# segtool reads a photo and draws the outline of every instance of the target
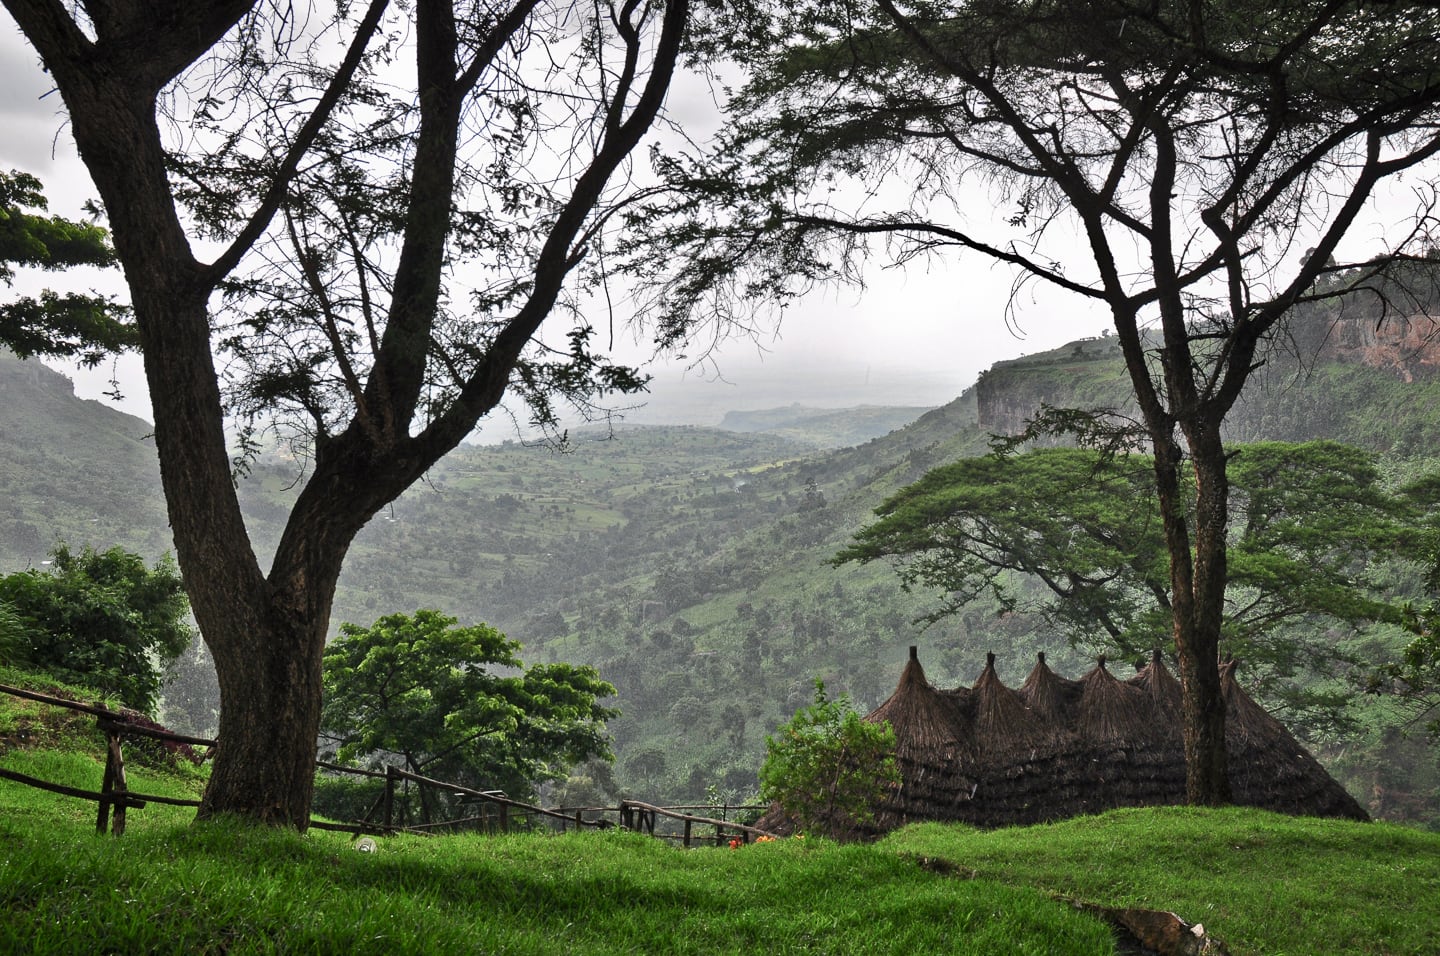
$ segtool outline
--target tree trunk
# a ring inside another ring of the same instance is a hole
[[[1133,310],[1115,310],[1115,326],[1152,445],[1157,489],[1170,568],[1172,637],[1177,655],[1182,692],[1182,727],[1188,804],[1211,806],[1231,803],[1225,735],[1225,705],[1220,688],[1218,653],[1226,584],[1226,526],[1228,518],[1226,463],[1219,427],[1222,418],[1197,392],[1179,295],[1168,299],[1165,357],[1165,391],[1171,407],[1167,408],[1156,385]],[[1181,485],[1184,452],[1176,436],[1177,423],[1184,434],[1194,468],[1195,496],[1193,539],[1188,496]]]
[[[115,244],[131,293],[154,413],[154,438],[177,556],[198,625],[215,661],[222,701],[218,749],[199,817],[225,812],[303,828],[308,823],[320,705],[320,659],[340,557],[282,577],[277,588],[266,582],[250,544],[231,474],[222,403],[210,345],[209,289],[173,209],[154,114],[154,99],[143,89],[76,71],[63,87],[77,143],[111,216]]]
[[[1193,555],[1189,523],[1186,516],[1188,496],[1182,493],[1180,478],[1181,451],[1174,440],[1155,442],[1155,468],[1171,570],[1172,634],[1179,664],[1182,693],[1182,723],[1186,768],[1186,801],[1192,805],[1222,805],[1231,802],[1225,741],[1225,706],[1220,690],[1218,648],[1225,584],[1224,524],[1226,515],[1223,449],[1219,455],[1217,488],[1214,461],[1202,461],[1208,454],[1192,452],[1197,494]],[[1215,533],[1215,521],[1219,520],[1219,535]]]
[[[206,632],[213,653],[224,645],[226,658],[215,652],[221,695],[219,745],[197,818],[206,819],[230,813],[258,822],[304,829],[308,826],[313,787],[321,702],[321,658],[324,636],[310,627],[294,633],[277,626],[270,629],[230,635],[226,641],[216,641]]]
[[[1217,425],[1202,423],[1185,429],[1194,472],[1195,500],[1191,594],[1185,619],[1177,618],[1176,643],[1183,690],[1183,718],[1187,774],[1187,802],[1193,805],[1224,805],[1231,802],[1225,734],[1226,707],[1221,690],[1219,667],[1219,643],[1223,621],[1227,571],[1228,480],[1226,474],[1226,458]],[[1188,634],[1180,632],[1188,624]]]

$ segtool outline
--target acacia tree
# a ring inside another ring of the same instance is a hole
[[[1075,642],[1146,659],[1166,631],[1170,615],[1168,559],[1154,488],[1154,463],[1145,455],[1108,456],[1091,449],[1045,448],[1019,454],[965,459],[934,469],[878,506],[876,520],[859,531],[833,562],[892,560],[906,590],[919,586],[944,595],[923,619],[934,622],[984,597],[1006,610],[1032,611]],[[1339,700],[1291,686],[1295,672],[1331,677],[1341,669],[1360,674],[1364,664],[1336,646],[1333,628],[1403,620],[1403,606],[1392,601],[1374,571],[1376,563],[1410,557],[1421,534],[1419,515],[1405,496],[1384,487],[1374,454],[1330,441],[1266,442],[1232,446],[1228,467],[1231,496],[1226,603],[1221,648],[1224,657],[1243,659],[1254,683],[1266,696],[1322,719],[1334,719]]]
[[[456,444],[515,386],[546,418],[554,392],[579,398],[642,384],[630,370],[613,366],[591,348],[592,327],[578,316],[560,348],[543,348],[542,323],[576,295],[575,277],[604,246],[604,231],[634,150],[659,116],[689,18],[688,0],[545,4],[541,2],[338,2],[327,15],[319,5],[250,0],[3,0],[57,85],[79,153],[99,192],[127,281],[153,406],[155,439],[179,566],[217,672],[221,696],[218,754],[198,816],[226,813],[302,828],[308,824],[321,702],[321,660],[337,576],[355,533]],[[301,427],[309,470],[267,572],[250,545],[236,495],[225,430],[227,401],[236,411]]]
[[[1228,488],[1220,426],[1295,304],[1340,293],[1336,284],[1317,281],[1350,268],[1352,290],[1416,248],[1429,221],[1429,193],[1423,189],[1416,217],[1387,247],[1365,250],[1349,263],[1342,245],[1379,186],[1417,168],[1440,151],[1435,63],[1440,53],[1440,12],[1424,4],[1299,0],[1278,4],[1041,0],[1035,3],[874,1],[777,5],[725,37],[743,37],[736,55],[753,64],[753,78],[731,104],[728,140],[714,156],[674,156],[666,169],[686,199],[655,203],[635,224],[660,231],[683,264],[666,290],[668,313],[677,323],[693,309],[734,309],[736,298],[786,299],[818,281],[850,277],[879,236],[900,261],[968,250],[1012,267],[1018,285],[1038,281],[1105,308],[1114,324],[1153,459],[1169,568],[1171,626],[1183,685],[1187,794],[1192,803],[1221,803],[1229,800],[1217,651],[1224,609]]]

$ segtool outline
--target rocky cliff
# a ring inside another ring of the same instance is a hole
[[[1440,401],[1440,322],[1418,311],[1404,316],[1380,308],[1377,302],[1347,300],[1299,314],[1274,342],[1226,425],[1229,440],[1242,441],[1261,437],[1294,440],[1325,437],[1371,445],[1400,440],[1429,446],[1440,441],[1440,430],[1429,424]],[[994,434],[1016,434],[1043,404],[1079,408],[1108,408],[1135,415],[1131,388],[1115,338],[1105,337],[1073,342],[1057,350],[998,363],[980,377],[976,387],[979,427]],[[1376,419],[1395,427],[1372,434],[1365,424]]]

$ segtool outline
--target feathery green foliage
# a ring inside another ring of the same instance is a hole
[[[97,294],[63,293],[45,290],[37,298],[28,296],[0,304],[0,342],[23,358],[35,356],[79,357],[86,365],[96,365],[105,355],[133,347],[138,340],[127,309],[110,297]],[[11,285],[17,267],[57,271],[79,266],[110,267],[117,261],[105,230],[92,223],[83,223],[27,210],[46,210],[47,204],[40,181],[27,173],[0,171],[0,284]]]
[[[903,588],[932,588],[944,597],[923,619],[932,623],[985,599],[1004,609],[1034,611],[1076,644],[1138,656],[1170,642],[1170,573],[1150,456],[1068,448],[1041,448],[1022,454],[965,459],[935,469],[876,508],[877,520],[859,531],[833,562],[894,560]],[[1283,695],[1292,706],[1334,723],[1346,701],[1302,690],[1358,665],[1332,633],[1335,626],[1354,630],[1373,621],[1399,623],[1402,611],[1373,569],[1381,561],[1405,561],[1420,532],[1420,516],[1403,494],[1386,489],[1374,454],[1326,440],[1301,443],[1263,442],[1232,446],[1227,468],[1230,484],[1227,584],[1221,652],[1246,662],[1247,678],[1262,696]],[[1037,580],[1045,597],[1034,598]]]

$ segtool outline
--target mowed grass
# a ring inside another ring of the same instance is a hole
[[[1111,907],[1137,907],[1170,911],[1220,937],[1235,956],[1317,956],[1321,954],[1440,954],[1440,835],[1387,824],[1299,818],[1242,808],[1215,810],[1175,807],[1123,810],[1048,825],[992,831],[934,825],[912,826],[885,839],[876,849],[956,864],[977,878],[1041,889],[1053,895]]]
[[[1033,890],[939,876],[894,852],[804,840],[682,851],[649,837],[613,831],[549,836],[382,838],[376,853],[358,853],[345,836],[316,832],[303,836],[227,824],[190,825],[181,815],[156,807],[132,812],[124,838],[102,837],[68,815],[40,824],[37,796],[17,798],[13,784],[0,783],[0,953],[662,953],[695,954],[835,953],[1104,954],[1114,952],[1107,927]],[[30,813],[11,813],[16,802],[29,804]]]
[[[1116,951],[1109,927],[1065,901],[1161,909],[1203,924],[1236,955],[1440,953],[1440,836],[1391,826],[1296,819],[1248,810],[1203,811],[1180,808],[1122,811],[1045,826],[996,831],[932,825],[908,828],[873,846],[842,846],[817,839],[685,851],[653,838],[614,831],[501,837],[382,838],[375,853],[358,853],[347,836],[315,831],[303,836],[224,823],[192,824],[190,810],[154,805],[131,810],[124,838],[94,834],[95,806],[0,780],[0,953],[360,953],[993,954],[1108,954]],[[82,753],[14,750],[0,757],[0,765],[74,786],[96,788],[102,765]],[[197,788],[195,776],[134,769],[129,778],[134,791],[179,795]]]

